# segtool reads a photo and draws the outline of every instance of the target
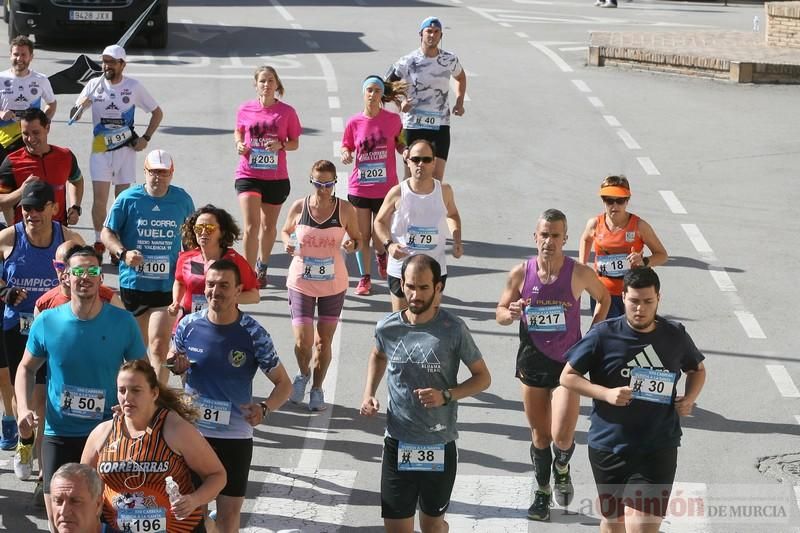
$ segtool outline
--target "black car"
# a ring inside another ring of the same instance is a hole
[[[8,24],[8,33],[9,41],[20,34],[33,35],[40,40],[45,40],[49,37],[68,38],[72,36],[102,35],[114,40],[122,36],[138,17],[149,7],[153,0],[4,0],[4,17]],[[137,35],[144,37],[150,48],[166,48],[168,40],[168,0],[159,0],[144,22]]]

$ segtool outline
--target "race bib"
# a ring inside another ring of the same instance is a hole
[[[668,404],[672,403],[676,373],[665,370],[659,370],[647,368],[636,367],[631,369],[631,379],[630,384],[633,398],[657,403]]]
[[[364,184],[381,183],[386,183],[387,179],[387,175],[385,163],[359,163],[359,182]]]
[[[133,136],[133,132],[131,128],[125,125],[124,127],[116,128],[104,133],[103,137],[105,145],[108,150],[112,150],[120,147],[127,143]]]
[[[415,110],[413,113],[413,119],[414,129],[440,130],[442,115],[436,112],[420,111]]]
[[[249,164],[250,168],[260,170],[276,170],[278,167],[278,154],[275,152],[260,148],[252,148],[249,155]]]
[[[123,509],[125,508],[117,508],[117,528],[124,532],[139,533],[167,533],[167,528],[166,509],[159,507],[155,508]]]
[[[203,293],[198,295],[192,295],[192,303],[191,312],[195,313],[207,308],[208,306],[208,302],[206,297]]]
[[[230,424],[231,408],[231,403],[223,400],[215,400],[199,396],[195,399],[195,403],[198,408],[200,415],[196,423],[199,428],[214,430],[222,430]]]
[[[303,279],[313,281],[328,281],[333,280],[335,276],[334,267],[334,257],[319,258],[309,257],[304,257],[303,260],[304,264]]]
[[[69,416],[77,418],[97,420],[102,420],[104,414],[105,402],[105,391],[102,389],[97,389],[65,385],[61,395],[60,403],[61,413],[65,416]]]
[[[414,225],[408,227],[408,231],[406,237],[406,245],[413,250],[418,251],[429,251],[434,249],[437,247],[439,240],[439,231],[437,227],[429,227],[413,226]]]
[[[27,313],[19,312],[19,320],[20,334],[26,336],[28,335],[34,318],[32,313]]]
[[[545,306],[528,306],[525,310],[526,318],[529,332],[545,332],[566,331],[565,313],[563,305],[547,305]]]
[[[628,254],[611,254],[609,255],[601,255],[597,256],[597,270],[599,275],[614,278],[622,278],[629,269],[630,271],[630,263],[628,260]]]
[[[403,442],[398,442],[398,460],[397,467],[398,471],[423,471],[440,472],[444,471],[445,449],[445,444],[421,445]]]
[[[143,278],[161,280],[168,279],[170,275],[170,256],[144,256],[144,262],[135,268],[136,273]]]

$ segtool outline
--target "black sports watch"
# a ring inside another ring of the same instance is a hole
[[[125,247],[121,247],[117,254],[117,259],[123,262],[124,262],[124,258],[126,254],[128,251]]]
[[[392,244],[394,244],[394,241],[390,238],[383,243],[384,247],[384,249],[388,251],[389,246]]]
[[[445,389],[441,391],[443,398],[443,405],[445,405],[449,404],[452,400],[452,395],[450,390],[449,389]]]
[[[270,413],[271,412],[266,402],[260,402],[260,404],[262,411],[262,421],[266,419]]]
[[[143,134],[141,137],[145,139],[148,143],[151,141],[151,136],[147,134]]]
[[[82,214],[82,210],[81,206],[77,205],[74,205],[69,208],[74,210],[77,211],[78,215],[81,216]]]

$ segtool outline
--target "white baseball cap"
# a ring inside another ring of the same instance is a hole
[[[126,60],[126,53],[125,49],[121,46],[117,45],[109,45],[102,52],[101,56],[109,56],[117,60]]]
[[[144,168],[150,170],[163,169],[173,171],[174,169],[173,157],[167,152],[160,149],[150,151],[145,160]]]

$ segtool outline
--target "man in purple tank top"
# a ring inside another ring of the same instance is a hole
[[[559,377],[565,365],[565,352],[581,338],[580,299],[584,291],[598,302],[593,315],[592,324],[604,320],[610,305],[609,293],[592,269],[564,255],[563,248],[567,240],[567,221],[564,213],[556,209],[548,209],[539,216],[534,237],[539,254],[512,269],[496,309],[496,321],[503,326],[519,322],[521,343],[517,355],[516,376],[521,382],[524,409],[532,434],[530,453],[538,486],[528,513],[529,520],[549,521],[551,495],[550,478],[553,471],[556,502],[562,506],[568,506],[574,495],[568,463],[574,451],[574,433],[579,411],[579,396],[559,386]]]

